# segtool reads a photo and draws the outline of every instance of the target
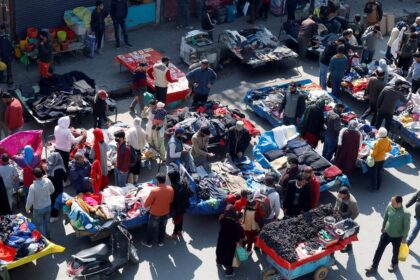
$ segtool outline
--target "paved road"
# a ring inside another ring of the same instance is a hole
[[[216,279],[223,278],[223,272],[218,269],[215,262],[215,250],[218,228],[217,216],[195,216],[187,215],[185,222],[185,241],[179,242],[167,241],[164,247],[145,248],[140,245],[140,241],[144,239],[144,227],[132,231],[142,261],[139,266],[128,265],[113,279]],[[347,254],[336,253],[337,265],[331,268],[329,279],[347,279],[351,280],[368,279],[364,273],[364,268],[369,266],[379,240],[382,214],[392,195],[397,194],[403,195],[405,200],[419,188],[419,176],[420,154],[418,150],[408,149],[413,155],[414,163],[398,170],[392,169],[385,170],[383,188],[378,192],[370,192],[367,177],[357,172],[351,179],[352,191],[358,200],[361,214],[358,219],[361,229],[359,236],[360,241],[355,243],[353,253]],[[246,109],[241,99],[248,89],[288,81],[307,78],[317,81],[318,66],[316,61],[304,60],[299,68],[293,69],[294,63],[286,62],[277,67],[262,69],[255,71],[234,65],[225,68],[214,87],[212,99],[220,100],[222,104],[227,104],[241,109],[263,130],[270,130],[270,125]],[[86,239],[77,239],[70,226],[57,222],[53,227],[52,240],[66,247],[66,251],[62,254],[44,257],[33,264],[29,264],[11,271],[12,279],[31,279],[35,280],[66,279],[66,262],[72,254],[92,244]],[[401,263],[399,272],[390,275],[386,270],[390,262],[391,248],[387,249],[380,265],[378,276],[371,279],[418,279],[420,264],[420,237],[412,245],[413,251],[406,263]],[[254,253],[251,259],[237,270],[237,279],[260,279],[261,271],[266,265],[262,255]],[[171,49],[172,57],[176,57],[176,46],[164,45],[165,35],[170,36],[170,26],[157,27],[162,39],[150,38],[154,41],[159,41],[161,48]],[[82,70],[95,68],[95,60],[73,64],[69,61],[70,66],[66,66],[67,60],[57,67],[62,70],[70,70],[69,67]],[[123,99],[118,102],[119,112],[119,119],[132,124],[132,120],[127,111],[130,99]],[[143,29],[130,34],[136,39],[136,46],[151,47],[140,38],[145,38],[144,34],[151,34],[151,29]],[[321,203],[334,203],[334,192],[326,192],[321,195]],[[362,105],[345,98],[355,111],[360,113],[363,109]],[[270,19],[267,24],[274,30],[278,23],[277,19]],[[27,129],[40,128],[35,123],[29,122],[25,124]],[[154,176],[153,170],[144,175],[144,182]],[[82,120],[82,126],[91,127],[90,120]],[[244,18],[235,22],[236,27],[244,23]],[[169,221],[167,231],[171,233],[172,225]],[[105,55],[111,54],[115,51],[107,49]],[[52,128],[47,126],[46,130],[50,135]],[[397,1],[383,1],[396,5]],[[93,76],[101,74],[98,68]],[[409,210],[414,214],[414,209]]]

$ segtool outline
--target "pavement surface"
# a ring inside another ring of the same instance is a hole
[[[374,192],[369,191],[369,179],[358,171],[350,178],[353,194],[358,200],[360,211],[357,221],[360,225],[359,242],[355,242],[353,252],[348,254],[336,253],[337,264],[330,268],[328,279],[347,279],[351,280],[368,279],[405,279],[410,280],[419,279],[420,267],[420,238],[411,245],[412,252],[406,262],[400,264],[400,268],[394,275],[386,271],[391,259],[391,250],[390,245],[386,250],[379,268],[379,273],[373,277],[367,277],[363,269],[370,265],[379,239],[383,212],[393,194],[403,195],[406,202],[419,188],[419,180],[420,152],[405,145],[407,149],[413,156],[413,163],[397,170],[392,168],[384,172],[383,185],[380,191]],[[145,238],[145,227],[131,230],[142,262],[138,265],[129,264],[115,275],[112,279],[223,279],[223,271],[216,266],[215,257],[215,249],[219,227],[217,216],[197,216],[187,215],[184,224],[184,241],[166,241],[164,247],[146,248],[139,243]],[[187,66],[178,61],[180,36],[185,32],[174,30],[174,22],[155,26],[145,27],[128,33],[134,47],[116,50],[112,43],[106,43],[105,53],[90,59],[80,56],[65,56],[60,59],[55,68],[56,73],[63,73],[73,70],[81,70],[96,80],[98,87],[110,90],[129,87],[130,77],[128,72],[119,73],[119,67],[114,62],[114,56],[137,49],[152,47],[169,56],[184,71]],[[302,60],[298,68],[294,68],[294,62],[284,62],[277,66],[252,70],[236,64],[226,66],[219,74],[219,78],[212,90],[211,98],[220,102],[240,109],[263,130],[271,129],[270,125],[245,107],[242,101],[243,96],[249,89],[269,85],[304,79],[318,80],[318,63],[314,60]],[[72,254],[94,245],[87,238],[77,238],[72,228],[61,220],[52,225],[52,241],[66,247],[66,252],[48,256],[10,271],[12,279],[31,279],[36,280],[69,279],[66,274],[66,263]],[[261,271],[267,268],[265,257],[258,252],[254,252],[252,258],[236,270],[236,279],[261,279]],[[36,65],[31,65],[28,70],[15,62],[14,68],[17,85],[26,83],[35,84],[38,78]],[[383,0],[384,12],[400,13],[404,8],[420,11],[416,0],[407,1]],[[127,111],[130,101],[129,97],[118,100],[118,119],[132,125],[132,118]],[[246,19],[242,17],[231,24],[217,25],[215,35],[225,29],[234,29],[247,27]],[[279,32],[281,19],[271,16],[268,21],[261,22],[275,34]],[[365,109],[364,105],[344,96],[343,100],[359,114]],[[365,1],[351,1],[351,14],[362,13]],[[336,189],[321,194],[321,203],[333,203]],[[25,123],[25,129],[38,129],[42,127],[29,118]],[[143,172],[142,181],[147,181],[155,175],[156,169]],[[81,127],[91,128],[91,118],[81,120]],[[53,126],[47,126],[43,128],[47,135],[52,134]],[[173,226],[170,220],[166,232],[171,233]],[[311,274],[300,279],[313,279]],[[413,206],[410,210],[413,216],[414,212]],[[381,50],[384,50],[385,39]],[[251,155],[250,148],[247,155]]]

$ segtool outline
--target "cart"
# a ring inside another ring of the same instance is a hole
[[[296,279],[307,274],[313,273],[313,279],[318,280],[323,280],[327,278],[329,268],[334,262],[332,255],[337,251],[344,249],[349,243],[358,240],[357,235],[354,234],[325,249],[324,249],[317,253],[306,258],[298,260],[297,262],[291,263],[276,254],[276,252],[265,244],[258,236],[256,244],[267,256],[267,261],[271,267],[263,273],[263,279],[265,280]]]
[[[183,61],[193,69],[201,60],[206,59],[208,60],[211,67],[215,69],[218,67],[220,53],[219,52],[218,45],[209,38],[207,33],[199,30],[193,30],[184,35],[181,39],[180,52],[180,57],[182,61]]]
[[[140,62],[147,62],[151,66],[157,62],[160,61],[163,55],[157,51],[151,48],[147,48],[129,53],[119,55],[115,57],[116,62],[120,64],[120,73],[123,66],[129,70],[129,72],[134,73]],[[169,83],[168,87],[168,91],[166,103],[170,103],[175,101],[179,101],[187,98],[190,91],[188,84],[188,81],[185,74],[178,68],[174,64],[170,63],[169,68],[172,77],[178,79],[178,82],[173,83]],[[151,92],[155,91],[154,81],[149,76],[147,79],[147,85]]]

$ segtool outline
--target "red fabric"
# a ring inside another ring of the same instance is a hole
[[[294,269],[304,264],[321,259],[323,257],[330,255],[336,251],[344,249],[348,244],[354,241],[358,241],[357,235],[353,235],[346,239],[341,240],[336,244],[329,247],[315,254],[303,259],[301,259],[295,262],[291,263],[286,260],[280,256],[278,256],[276,252],[271,248],[266,245],[264,241],[263,241],[257,236],[256,245],[258,247],[272,259],[280,266],[286,269]]]
[[[309,132],[305,132],[303,136],[303,137],[309,145],[311,145],[315,149],[318,144],[319,139],[320,141],[320,136]]]
[[[85,200],[86,198],[90,198],[96,201],[98,205],[102,203],[102,196],[101,194],[89,193],[84,193],[82,199]]]
[[[93,132],[94,136],[94,140],[93,147],[95,154],[95,160],[97,160],[101,161],[101,156],[99,143],[103,143],[104,141],[104,136],[102,130],[99,128],[95,128]]]
[[[244,128],[248,131],[251,136],[256,136],[260,134],[260,130],[256,129],[253,123],[247,119],[245,118],[240,118],[238,115],[234,114],[232,115],[238,120],[242,121],[244,124]]]
[[[236,211],[239,212],[246,207],[247,202],[248,202],[247,198],[242,198],[238,200],[237,200],[234,205]]]
[[[342,174],[342,170],[338,167],[336,165],[332,165],[332,166],[325,169],[323,173],[324,178],[333,178],[341,175]]]
[[[19,100],[13,97],[13,101],[7,106],[5,111],[4,114],[4,120],[6,125],[9,130],[14,130],[22,127],[24,123],[22,106]]]
[[[319,201],[320,195],[320,183],[317,177],[313,174],[311,178],[310,184],[311,186],[311,209],[313,209],[317,207]]]
[[[50,64],[52,63],[46,63],[39,61],[38,60],[39,72],[41,77],[44,78],[48,78],[52,76],[49,72]]]
[[[75,155],[79,150],[83,150],[85,147],[85,143],[82,142],[78,144],[71,150],[69,156],[71,161],[72,160],[73,160]]]
[[[108,176],[102,176],[101,181],[101,190],[102,190],[108,187]]]
[[[362,79],[358,79],[352,82],[352,89],[353,93],[360,92],[360,91],[364,91],[367,87],[367,86],[369,79],[367,78],[360,78]]]
[[[200,106],[196,108],[196,112],[201,113],[205,113],[205,107],[204,106]]]
[[[93,163],[92,165],[91,172],[92,185],[94,193],[97,194],[99,193],[101,187],[101,183],[102,175],[101,165],[100,161],[96,159]]]
[[[178,79],[172,77],[171,75],[171,71],[168,69],[165,74],[166,78],[168,82],[173,83],[178,82]]]
[[[139,209],[141,208],[142,204],[138,201],[136,201],[132,206],[130,210],[128,211],[127,216],[130,218],[134,218],[140,215],[140,211]]]
[[[121,144],[118,144],[117,151],[117,168],[122,172],[128,172],[129,170],[130,160],[131,156],[130,155],[131,151],[127,144],[124,141],[124,151],[121,147]]]
[[[23,184],[25,188],[26,186],[28,189],[33,182],[34,180],[33,170],[29,167],[26,167],[24,168],[23,169]]]
[[[41,233],[37,230],[36,229],[32,231],[32,238],[36,241],[37,241],[42,237]]]
[[[230,194],[228,195],[227,196],[226,201],[229,205],[230,204],[234,205],[235,203],[238,199],[236,194]]]
[[[16,249],[9,246],[0,241],[0,260],[7,262],[13,262],[15,258],[16,254]]]

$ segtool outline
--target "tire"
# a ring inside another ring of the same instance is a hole
[[[323,280],[327,278],[329,269],[327,268],[329,267],[324,266],[319,268],[315,271],[314,276],[314,280]]]

